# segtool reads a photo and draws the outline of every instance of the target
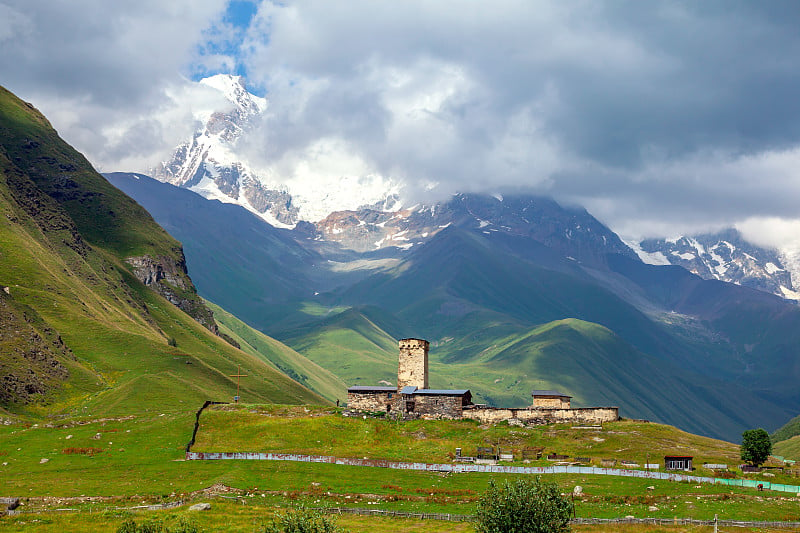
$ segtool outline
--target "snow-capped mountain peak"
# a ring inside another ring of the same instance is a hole
[[[800,270],[792,268],[796,261],[787,254],[780,251],[763,248],[746,241],[736,229],[728,229],[717,233],[692,236],[683,236],[666,239],[646,239],[634,247],[641,259],[645,262],[653,264],[662,264],[667,263],[681,266],[705,279],[714,279],[738,284],[772,293],[788,299],[800,300],[800,293],[796,292],[793,277],[800,280]]]
[[[309,158],[298,158],[297,164],[284,175],[276,175],[274,169],[256,169],[240,151],[239,142],[255,131],[255,126],[268,109],[268,101],[249,92],[242,77],[220,74],[203,79],[198,84],[217,91],[232,105],[217,109],[195,109],[192,114],[202,125],[191,137],[177,147],[168,159],[148,172],[157,179],[192,190],[207,198],[238,204],[255,213],[271,224],[283,227],[294,227],[300,220],[317,221],[334,211],[397,202],[399,184],[373,173],[359,158],[342,156],[346,151],[334,141],[310,147]]]

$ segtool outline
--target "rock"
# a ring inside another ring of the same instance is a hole
[[[583,492],[582,486],[578,485],[576,485],[573,490],[573,494],[577,496],[577,495],[581,495]]]
[[[194,505],[193,505],[188,509],[191,511],[203,511],[210,510],[211,508],[211,504],[209,503],[199,503]]]
[[[48,458],[42,458],[39,463],[42,464],[44,464],[50,461],[49,460]]]
[[[624,519],[628,519],[631,520],[636,518],[632,515],[628,515],[624,517],[626,518]]]
[[[659,509],[658,507],[653,505],[648,507],[648,511],[652,512],[660,510]]]
[[[66,440],[68,440],[72,438],[74,436],[70,434],[71,435],[66,436],[65,439]]]
[[[98,432],[94,436],[90,437],[94,440],[100,440],[102,438],[102,434]]]
[[[650,491],[655,490],[655,487],[653,486],[649,486],[645,488]]]
[[[764,472],[762,475],[765,477],[775,477],[775,474],[768,472]]]

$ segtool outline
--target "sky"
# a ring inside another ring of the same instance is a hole
[[[455,192],[494,192],[528,190],[583,207],[625,237],[671,236],[735,226],[760,245],[800,244],[800,7],[796,1],[665,1],[503,0],[305,1],[145,0],[112,2],[95,0],[0,0],[0,83],[44,112],[62,136],[103,171],[143,171],[162,159],[193,131],[192,107],[225,104],[195,82],[219,72],[242,75],[251,91],[268,99],[268,111],[247,144],[256,159],[301,161],[323,145],[337,173],[379,175],[405,184],[406,195],[422,200],[443,198]]]

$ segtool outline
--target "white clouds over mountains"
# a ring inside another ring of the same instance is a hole
[[[378,175],[406,182],[410,192],[436,181],[438,193],[525,187],[586,205],[594,214],[624,233],[672,232],[763,220],[789,222],[800,217],[800,180],[796,172],[800,147],[800,15],[795,2],[549,2],[377,1],[256,3],[251,20],[235,23],[231,13],[247,2],[0,2],[0,82],[43,109],[63,135],[105,170],[141,170],[168,151],[192,129],[190,106],[208,105],[216,97],[186,80],[194,74],[238,70],[269,99],[264,121],[248,141],[249,158],[281,171],[288,182],[319,146],[336,147],[325,155],[334,172]]]

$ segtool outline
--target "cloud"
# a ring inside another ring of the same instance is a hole
[[[242,146],[249,160],[271,170],[272,179],[286,184],[313,166],[315,175],[379,176],[392,183],[403,182],[412,200],[441,198],[455,191],[492,191],[525,188],[581,204],[621,233],[663,235],[768,219],[793,220],[800,196],[795,172],[800,145],[800,12],[793,1],[621,2],[499,0],[490,4],[450,0],[389,2],[376,0],[271,2],[144,2],[122,5],[81,0],[67,3],[0,1],[1,82],[44,110],[64,135],[104,169],[145,168],[189,133],[197,109],[208,105],[209,94],[194,93],[186,77],[222,72],[245,72],[250,85],[270,100],[265,119]]]
[[[208,27],[221,18],[225,5],[224,0],[213,0],[205,2],[145,0],[137,2],[105,2],[98,0],[78,0],[67,2],[51,2],[43,0],[12,0],[0,3],[0,41],[3,51],[0,58],[3,85],[41,109],[68,140],[87,153],[98,166],[107,169],[119,169],[116,165],[146,151],[152,151],[159,142],[176,142],[174,138],[164,137],[153,116],[178,102],[170,101],[167,91],[172,87],[189,84],[184,75],[199,59],[197,47]],[[122,137],[131,143],[127,154],[121,141]]]

